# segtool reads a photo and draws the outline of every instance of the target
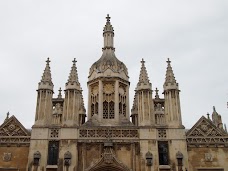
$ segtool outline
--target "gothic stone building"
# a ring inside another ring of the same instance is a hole
[[[214,108],[212,118],[202,116],[188,132],[182,124],[180,101],[179,95],[180,91],[171,66],[171,62],[168,58],[167,63],[166,76],[163,87],[163,91],[164,97],[159,97],[157,88],[153,94],[152,85],[149,80],[144,60],[141,61],[141,68],[139,76],[139,80],[136,86],[134,100],[129,98],[129,79],[127,67],[115,55],[114,40],[114,31],[110,21],[110,17],[106,16],[107,20],[103,33],[104,41],[101,58],[92,65],[89,71],[88,82],[88,111],[85,110],[82,93],[82,89],[79,82],[76,64],[76,60],[73,61],[73,65],[70,72],[69,78],[65,86],[65,96],[63,97],[60,90],[58,96],[53,99],[53,86],[50,68],[50,60],[46,60],[46,66],[41,80],[38,85],[35,121],[32,130],[28,130],[17,120],[15,116],[7,117],[0,128],[0,170],[9,171],[103,171],[228,171],[228,137],[227,133],[223,128],[221,117]],[[129,109],[129,100],[133,100],[133,108]]]

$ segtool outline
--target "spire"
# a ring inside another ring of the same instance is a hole
[[[68,81],[66,84],[66,89],[76,89],[81,90],[80,84],[78,80],[78,75],[77,71],[76,62],[77,62],[75,58],[74,59],[72,62],[73,62],[73,66],[71,67],[71,71],[69,76]]]
[[[6,117],[4,121],[5,123],[9,118],[9,112],[7,112]]]
[[[114,50],[113,44],[114,30],[110,22],[110,18],[111,18],[108,13],[106,19],[106,24],[103,31],[104,43],[103,51],[105,49],[110,49],[110,48]]]
[[[59,91],[58,97],[56,98],[61,99],[62,97],[61,91],[62,93],[61,86],[58,91]]]
[[[48,89],[53,90],[53,85],[51,76],[51,72],[49,63],[52,62],[48,59],[50,58],[48,57],[46,62],[46,66],[43,73],[41,80],[39,84],[39,89]]]
[[[141,68],[139,77],[139,81],[137,85],[137,89],[151,89],[151,84],[148,77],[147,71],[145,66],[145,62],[144,59],[142,59],[141,64]]]
[[[155,95],[155,99],[159,99],[159,96],[158,91],[159,91],[156,86],[155,92],[156,94]]]
[[[167,61],[166,60],[167,64],[166,76],[164,86],[165,91],[167,89],[178,89],[178,83],[176,81],[171,65],[171,60],[170,62],[169,57]]]

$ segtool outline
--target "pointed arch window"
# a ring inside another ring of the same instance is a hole
[[[169,159],[168,142],[166,141],[159,141],[158,144],[159,159],[159,164],[162,165],[168,165],[169,163]]]
[[[49,141],[48,152],[48,162],[47,160],[48,165],[57,165],[58,161],[59,149],[59,141]]]
[[[103,104],[103,119],[114,119],[115,117],[115,109],[114,111],[115,106],[113,101],[107,102],[108,101],[104,101]]]

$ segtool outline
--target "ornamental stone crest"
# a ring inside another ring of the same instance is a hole
[[[210,162],[214,161],[213,160],[212,154],[210,153],[205,153],[205,161]]]
[[[11,159],[12,153],[4,153],[3,156],[3,161],[7,162],[11,161]]]

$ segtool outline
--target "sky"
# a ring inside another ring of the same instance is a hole
[[[76,58],[79,79],[83,92],[84,101],[87,109],[87,85],[89,70],[92,64],[100,58],[102,54],[103,39],[102,35],[104,26],[106,21],[105,17],[109,13],[115,33],[114,42],[116,57],[127,65],[130,78],[130,109],[132,106],[134,92],[139,76],[139,72],[141,65],[140,61],[143,57],[153,89],[158,88],[160,97],[162,97],[166,68],[166,59],[170,58],[176,79],[179,84],[183,125],[187,128],[191,128],[202,115],[211,114],[215,105],[217,113],[222,115],[223,122],[228,124],[228,111],[227,107],[228,95],[228,9],[228,0],[194,0],[188,1],[178,0],[144,0],[140,1],[132,0],[99,0],[95,1],[89,0],[38,0],[12,0],[10,1],[0,1],[0,125],[4,121],[7,112],[17,117],[20,122],[27,128],[31,128],[34,123],[38,83],[43,73],[47,56],[52,60],[50,64],[54,86],[54,97],[57,96],[59,87],[65,88],[71,67],[73,58]]]

